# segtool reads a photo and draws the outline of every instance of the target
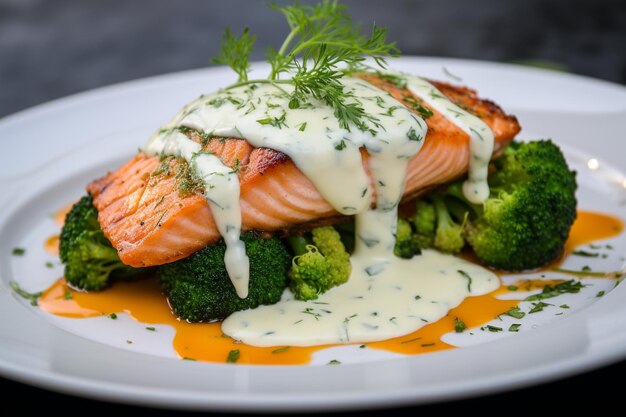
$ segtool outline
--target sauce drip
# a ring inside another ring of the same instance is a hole
[[[490,128],[479,118],[463,109],[450,101],[424,79],[415,76],[405,75],[408,89],[414,94],[424,100],[428,105],[436,110],[466,133],[470,138],[470,151],[471,155],[469,163],[468,178],[463,185],[463,192],[468,201],[477,204],[484,202],[489,196],[489,187],[487,181],[488,167],[493,151],[494,135]]]

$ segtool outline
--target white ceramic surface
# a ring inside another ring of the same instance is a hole
[[[222,67],[167,75],[103,88],[36,107],[0,120],[0,303],[0,372],[3,376],[60,391],[97,398],[148,405],[213,410],[293,410],[352,409],[376,406],[411,404],[483,394],[546,381],[626,358],[626,309],[619,300],[626,295],[626,288],[607,280],[588,280],[582,294],[564,296],[557,301],[572,306],[563,316],[550,309],[514,322],[524,323],[519,333],[476,332],[475,336],[448,334],[443,340],[464,348],[416,356],[405,356],[346,346],[318,352],[310,366],[252,366],[202,363],[178,360],[171,347],[172,329],[160,325],[154,333],[123,315],[116,321],[104,318],[77,320],[50,316],[33,307],[10,291],[8,283],[15,279],[25,290],[35,291],[47,287],[63,271],[57,261],[43,250],[42,241],[58,229],[49,214],[82,195],[85,183],[128,159],[148,136],[189,100],[233,81],[233,74]],[[579,207],[614,214],[626,219],[625,176],[618,170],[626,146],[618,140],[626,129],[626,88],[577,76],[501,64],[433,58],[404,58],[392,61],[392,68],[452,82],[445,72],[461,77],[465,83],[518,116],[523,127],[522,139],[551,137],[563,147],[572,166],[579,172]],[[615,248],[606,259],[569,258],[567,266],[576,269],[587,263],[597,270],[617,270],[624,267],[625,236],[607,241]],[[11,256],[12,247],[26,247],[26,256]],[[330,359],[341,359],[342,366],[323,366]],[[587,168],[591,157],[600,160],[596,170]],[[493,322],[506,329],[511,320]],[[55,268],[45,268],[45,261],[54,261]],[[602,289],[608,294],[600,298],[595,296]],[[132,346],[124,342],[132,337]]]

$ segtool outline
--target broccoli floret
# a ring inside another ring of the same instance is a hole
[[[65,265],[65,278],[72,287],[82,290],[91,291],[99,291],[105,288],[115,279],[125,279],[134,277],[145,273],[147,269],[133,268],[122,263],[117,253],[102,231],[98,222],[98,213],[95,207],[91,196],[87,195],[81,198],[72,208],[66,218],[60,237],[60,259]]]
[[[490,266],[505,270],[516,271],[541,267],[556,258],[562,251],[572,225],[576,217],[576,175],[569,168],[558,146],[548,140],[521,143],[512,143],[494,163],[497,172],[489,177],[490,196],[481,206],[469,205],[469,218],[465,225],[465,237],[480,261]],[[464,199],[460,191],[461,183],[456,183],[449,190],[449,194]]]
[[[415,229],[413,236],[414,244],[421,249],[431,248],[434,242],[437,218],[435,209],[433,204],[423,199],[418,199],[415,204],[415,215],[411,218]]]
[[[250,263],[250,275],[248,295],[244,300],[238,296],[231,282],[224,263],[225,245],[223,241],[207,246],[186,258],[160,267],[157,271],[157,277],[172,309],[179,318],[191,322],[209,322],[225,318],[236,311],[253,308],[265,304],[273,304],[279,301],[283,292],[287,285],[287,273],[291,257],[283,243],[276,237],[266,239],[254,232],[247,232],[240,237],[245,244]]]
[[[434,194],[433,199],[437,220],[437,224],[434,241],[434,247],[442,252],[451,253],[458,253],[465,245],[465,241],[463,237],[463,227],[453,220],[442,197]]]
[[[402,218],[398,218],[396,232],[396,240],[394,248],[394,254],[399,257],[409,259],[416,255],[420,254],[421,252],[420,248],[414,238],[413,230],[410,222]]]
[[[340,235],[333,227],[321,227],[311,230],[312,245],[304,236],[288,239],[296,255],[292,261],[292,265],[289,271],[290,287],[296,299],[303,300],[314,300],[321,294],[333,287],[347,282],[351,272],[350,256],[341,240]]]

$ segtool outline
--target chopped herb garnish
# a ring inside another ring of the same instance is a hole
[[[521,324],[514,323],[516,324],[511,324],[508,330],[510,332],[518,332],[520,327],[521,327]]]
[[[601,254],[598,253],[590,252],[582,250],[576,250],[572,252],[572,255],[587,257],[597,257]]]
[[[391,83],[400,88],[406,88],[407,84],[407,80],[404,76],[396,74],[390,73],[385,73],[378,71],[376,73],[377,77],[381,79]]]
[[[204,192],[204,187],[202,183],[196,176],[187,161],[179,157],[175,166],[174,171],[176,182],[178,186],[179,195],[183,197],[199,192]],[[166,210],[157,223],[158,226],[167,211]]]
[[[69,291],[65,291],[64,294],[64,298],[65,300],[69,300],[72,299],[72,293]]]
[[[416,300],[420,300],[422,297],[419,295],[417,295],[413,298]]]
[[[282,353],[286,351],[290,348],[290,346],[287,346],[283,347],[276,349],[270,352],[273,354],[277,354]]]
[[[341,364],[341,362],[335,359],[334,359],[330,361],[329,361],[327,365],[336,365]]]
[[[156,328],[154,327],[145,327],[146,330],[151,331],[156,331]]]
[[[529,314],[531,314],[542,311],[546,307],[551,306],[551,304],[546,303],[539,301],[541,302],[535,303],[531,303],[533,304],[533,308],[529,311]]]
[[[434,346],[435,344],[434,342],[432,343],[421,344],[421,347],[427,347]]]
[[[403,96],[403,100],[406,105],[417,113],[425,120],[431,117],[434,113],[429,109],[421,104],[416,97],[407,95]]]
[[[111,313],[107,316],[111,319],[116,320],[118,317],[116,313]]]
[[[599,291],[596,295],[596,297],[601,297],[605,295],[605,291],[603,290],[601,291]]]
[[[487,325],[486,328],[491,332],[501,332],[503,329],[500,327],[489,325]]]
[[[358,347],[361,349],[363,349],[367,347],[367,346],[363,344]]]
[[[238,173],[240,166],[240,160],[237,158],[233,167],[233,169],[228,173],[230,174],[234,174]]]
[[[385,268],[387,264],[388,263],[382,262],[377,264],[367,267],[364,269],[368,276],[374,276],[380,274]]]
[[[339,151],[344,149],[346,148],[346,144],[344,140],[343,139],[338,143],[336,144],[334,148]]]
[[[353,318],[357,317],[357,314],[353,314],[353,315],[346,317],[345,317],[343,322],[346,323],[347,323]]]
[[[463,81],[462,78],[451,73],[446,67],[442,67],[442,71],[445,72],[443,73],[452,79],[459,82]]]
[[[393,113],[398,109],[402,107],[400,106],[390,106],[385,113],[379,113],[382,115],[393,117]],[[379,98],[378,96],[377,98]]]
[[[170,174],[170,167],[171,161],[175,158],[173,157],[167,157],[163,155],[161,155],[159,160],[160,162],[156,169],[149,175],[152,177],[161,176],[159,175],[169,176]]]
[[[409,140],[414,141],[421,141],[422,139],[421,135],[417,135],[416,131],[412,126],[407,132],[407,136]]]
[[[559,283],[553,286],[547,285],[543,288],[541,293],[529,296],[524,299],[527,301],[532,301],[539,300],[556,297],[562,294],[569,293],[579,293],[584,286],[580,281],[570,280]]]
[[[229,351],[226,361],[228,363],[236,363],[240,356],[240,350],[238,349],[233,350]]]
[[[11,281],[10,286],[18,295],[27,300],[29,300],[32,306],[37,306],[38,304],[38,300],[41,296],[43,292],[30,293],[20,288],[19,284],[15,281]]]
[[[285,121],[286,117],[286,112],[283,112],[281,116],[279,117],[269,117],[262,119],[256,120],[258,124],[264,125],[268,125],[279,128],[280,130],[283,126],[287,126]]]
[[[503,315],[507,315],[517,319],[520,319],[524,317],[525,315],[525,313],[521,311],[519,307],[514,307],[501,314]]]
[[[26,249],[18,247],[16,247],[12,249],[12,255],[19,256],[21,256],[25,254],[26,253]]]
[[[192,361],[196,361],[196,359],[188,357],[183,357],[182,360]]]
[[[462,276],[468,280],[467,287],[468,292],[471,292],[471,288],[472,280],[471,276],[466,272],[462,270],[458,270],[457,272]]]
[[[300,126],[299,131],[305,131],[307,124],[307,122],[303,122]]]
[[[454,328],[456,333],[462,333],[466,328],[466,326],[464,322],[462,321],[457,317],[455,317],[454,320]]]
[[[321,316],[322,315],[318,313],[313,310],[313,308],[307,307],[301,312],[303,313],[311,315],[318,321]]]
[[[508,287],[507,285],[507,289],[510,291],[517,291],[519,289],[518,286],[513,285],[509,285]]]
[[[402,341],[400,344],[405,344],[412,343],[414,342],[422,339],[422,337],[417,337],[415,338],[414,338]]]
[[[45,261],[45,266],[48,268],[53,268],[54,266],[54,264],[52,262],[48,261],[46,263]]]
[[[563,304],[559,306],[560,308],[565,309],[569,309],[570,307],[570,306],[566,304]]]

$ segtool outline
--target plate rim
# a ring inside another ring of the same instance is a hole
[[[204,399],[191,403],[181,404],[170,388],[165,390],[169,396],[152,387],[146,390],[139,386],[105,382],[88,378],[35,370],[31,368],[14,366],[0,357],[0,374],[12,379],[58,391],[111,401],[174,408],[183,408],[203,410],[256,411],[332,410],[347,409],[356,409],[415,404],[415,399],[410,386],[394,398],[373,396],[364,399],[355,394],[363,402],[356,404],[354,399],[344,393],[337,393],[339,397],[320,403],[309,402],[297,407],[295,401],[302,403],[302,397],[286,402],[284,398],[275,398],[265,393],[247,393],[247,397],[239,398],[235,402],[223,393],[216,393],[216,398],[206,398],[210,394],[203,391]],[[97,99],[103,95],[114,95],[128,90],[145,88],[154,83],[170,83],[191,75],[201,75],[213,71],[224,71],[226,67],[209,67],[158,75],[105,86],[57,99],[11,114],[0,119],[0,130],[3,125],[24,119],[39,117],[52,109],[56,109]],[[587,362],[582,362],[565,367],[561,364],[552,366],[561,369],[558,373],[555,369],[547,375],[542,371],[545,367],[521,372],[527,377],[507,382],[501,382],[495,387],[478,387],[473,390],[458,388],[456,393],[452,393],[452,398],[462,398],[482,394],[493,393],[533,384],[538,376],[533,374],[538,373],[544,381],[552,380],[611,363],[626,357],[626,347],[620,351],[614,349],[611,353]],[[400,59],[412,65],[422,62],[434,62],[481,65],[510,68],[521,70],[568,77],[584,82],[591,82],[611,88],[619,87],[621,91],[626,92],[626,87],[610,82],[574,74],[558,73],[548,70],[505,63],[462,59],[430,57],[404,57]],[[450,394],[443,392],[429,400],[421,397],[419,404],[450,398]],[[211,364],[207,366],[225,367],[230,365]],[[441,355],[445,352],[437,352],[429,355]],[[250,365],[237,365],[245,369]],[[578,316],[574,314],[564,320]],[[0,189],[4,184],[0,180]],[[181,397],[188,397],[180,392]]]

